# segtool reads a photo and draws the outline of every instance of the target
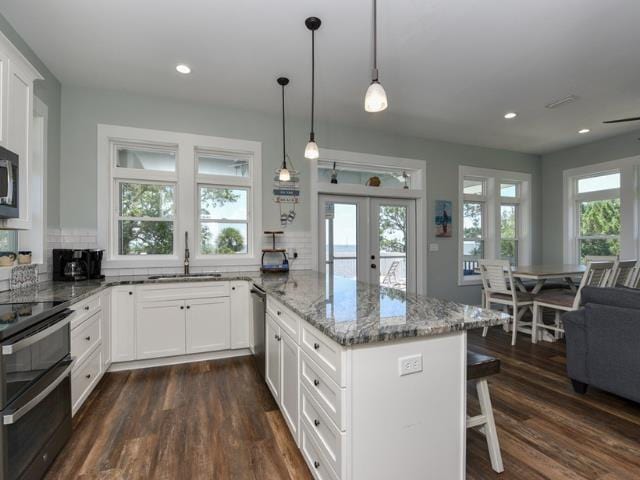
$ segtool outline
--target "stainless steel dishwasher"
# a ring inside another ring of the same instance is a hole
[[[253,347],[253,353],[258,370],[263,378],[265,377],[265,368],[266,364],[265,349],[265,338],[266,292],[253,284],[251,291],[253,307],[253,332],[254,336]]]

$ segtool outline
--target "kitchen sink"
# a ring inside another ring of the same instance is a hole
[[[187,279],[196,279],[217,278],[221,277],[222,273],[212,272],[208,272],[206,273],[180,274],[155,275],[149,277],[148,276],[149,280],[164,280],[171,281],[169,280]]]

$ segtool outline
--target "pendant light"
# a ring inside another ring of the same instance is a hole
[[[321,25],[321,20],[316,17],[309,17],[305,20],[305,24],[312,34],[312,71],[311,78],[312,76],[311,87],[311,127],[309,141],[306,146],[304,156],[308,159],[317,159],[319,156],[319,149],[317,143],[315,142],[314,121],[315,82],[315,32]]]
[[[290,173],[287,167],[286,160],[286,146],[285,123],[285,98],[284,87],[289,84],[289,79],[285,77],[278,77],[277,82],[282,88],[282,126],[283,148],[283,159],[281,168],[279,171],[279,181],[283,182],[290,181]]]
[[[384,110],[387,108],[388,104],[386,93],[379,81],[377,65],[377,0],[373,0],[373,58],[372,81],[366,92],[365,99],[365,110],[368,112],[379,112]]]

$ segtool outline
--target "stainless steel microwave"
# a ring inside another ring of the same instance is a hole
[[[19,156],[16,154],[0,146],[0,218],[19,218],[19,194],[18,190],[19,184]]]

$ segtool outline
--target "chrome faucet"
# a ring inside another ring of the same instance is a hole
[[[190,253],[188,245],[188,232],[185,232],[185,243],[184,264],[184,273],[185,275],[189,275],[190,265],[189,259],[190,257]]]

